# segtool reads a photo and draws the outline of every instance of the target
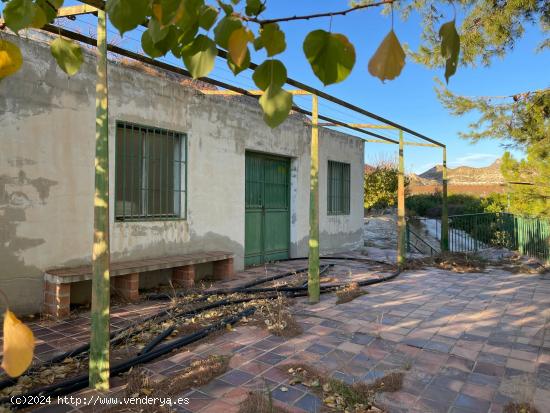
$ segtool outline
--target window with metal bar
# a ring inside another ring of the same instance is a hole
[[[328,161],[327,204],[327,213],[330,215],[350,215],[350,165],[351,164],[333,161]]]
[[[186,204],[187,192],[186,187],[187,143],[186,135],[181,133],[122,122],[117,122],[116,131],[115,174],[116,199],[115,206],[115,219],[119,221],[136,220],[150,220],[186,218]]]

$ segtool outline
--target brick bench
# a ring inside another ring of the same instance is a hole
[[[111,285],[121,296],[132,301],[139,299],[139,274],[144,272],[167,269],[172,269],[172,284],[185,288],[190,288],[194,286],[196,264],[213,262],[213,279],[218,280],[229,280],[233,275],[233,253],[218,251],[212,252],[199,252],[175,256],[119,262],[113,262],[110,267]],[[66,317],[70,311],[70,290],[73,283],[92,279],[92,269],[91,265],[47,270],[44,274],[44,300],[43,313],[58,317]]]

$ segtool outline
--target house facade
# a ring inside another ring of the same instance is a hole
[[[307,256],[309,225],[310,142],[311,130],[305,118],[294,115],[274,130],[265,125],[257,102],[247,97],[206,95],[200,91],[205,85],[168,73],[122,61],[109,63],[110,226],[111,260],[116,261],[162,257],[197,251],[220,250],[233,252],[235,270],[273,260]],[[0,82],[0,288],[9,296],[11,307],[22,314],[41,311],[45,270],[91,263],[92,246],[95,137],[95,56],[89,52],[79,73],[70,78],[60,70],[50,53],[46,37],[20,38],[11,35],[9,40],[20,45],[25,63],[17,74]],[[364,145],[361,139],[320,127],[320,246],[323,253],[349,250],[362,246]],[[79,288],[73,288],[71,300],[85,302],[89,296],[89,282],[83,282]],[[139,280],[146,288],[168,278],[161,270]],[[208,275],[209,267],[206,263],[197,276]]]

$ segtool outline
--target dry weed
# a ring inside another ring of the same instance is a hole
[[[538,411],[535,406],[529,403],[521,403],[509,402],[508,404],[504,406],[504,413],[538,413]]]
[[[229,364],[230,357],[226,356],[212,355],[205,359],[195,360],[186,368],[173,376],[168,377],[160,381],[156,382],[151,381],[146,371],[140,368],[131,370],[127,374],[127,385],[124,391],[125,397],[159,397],[163,398],[172,397],[192,388],[204,385],[227,371]],[[139,412],[143,413],[154,412],[171,412],[174,410],[167,406],[151,405],[131,406],[130,408],[121,410],[127,412]],[[115,406],[103,412],[114,413],[120,411],[120,406]]]
[[[445,252],[437,256],[418,259],[408,260],[406,264],[405,268],[410,270],[423,269],[427,267],[434,267],[458,273],[477,273],[484,272],[487,264],[486,260],[478,256],[471,254],[452,252]]]
[[[355,282],[353,282],[337,290],[336,289],[336,293],[337,299],[336,304],[341,304],[349,302],[363,295],[368,294],[368,292],[361,290],[360,286]]]
[[[352,384],[348,384],[344,381],[332,378],[326,373],[305,364],[292,364],[281,366],[293,377],[288,384],[302,384],[318,394],[322,399],[325,407],[336,411],[363,412],[381,412],[381,409],[375,406],[374,402],[376,394],[380,392],[395,392],[402,388],[404,374],[401,372],[392,372],[383,377],[378,379],[372,383],[356,382]]]
[[[270,392],[265,393],[261,391],[255,391],[249,393],[248,397],[240,404],[238,413],[289,413],[289,411],[273,403]]]
[[[276,299],[271,300],[259,307],[257,313],[263,320],[264,324],[270,333],[278,336],[287,337],[294,337],[299,335],[302,333],[302,329],[295,319],[290,311],[290,303],[284,296],[278,295]]]

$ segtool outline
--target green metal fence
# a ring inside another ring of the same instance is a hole
[[[428,242],[425,239],[412,229],[410,223],[407,223],[406,228],[406,243],[408,252],[418,252],[422,254],[428,254],[432,256],[439,254],[440,250],[436,247],[433,246]]]
[[[451,251],[460,252],[472,252],[491,247],[501,247],[518,251],[522,254],[538,258],[550,263],[550,219],[518,216],[507,213],[479,213],[475,214],[455,215],[449,217],[449,246]]]

